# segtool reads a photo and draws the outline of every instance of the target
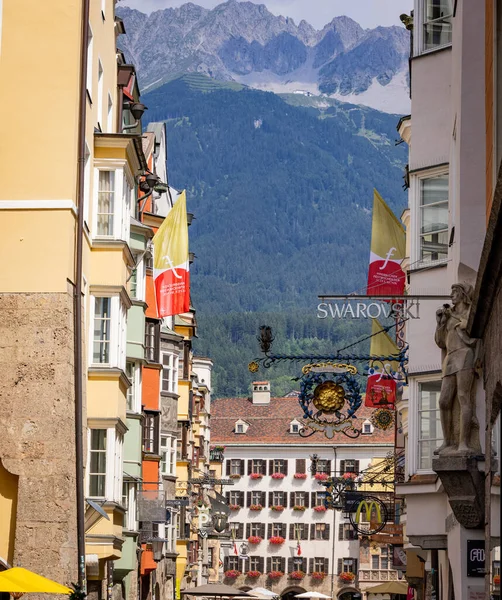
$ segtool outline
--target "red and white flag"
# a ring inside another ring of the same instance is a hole
[[[301,545],[300,546],[300,542],[298,539],[297,544],[296,555],[299,556],[303,555],[302,554]]]
[[[185,192],[183,191],[166,217],[153,238],[154,254],[154,279],[158,316],[163,317],[186,313],[190,306],[190,289],[188,239],[188,229]]]

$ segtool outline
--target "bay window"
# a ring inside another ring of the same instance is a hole
[[[102,429],[94,428],[88,430],[88,448],[87,469],[88,473],[87,482],[87,492],[90,497],[100,498],[119,503],[123,502],[123,491],[122,487],[123,475],[122,469],[123,441],[123,434],[113,428]]]
[[[419,260],[426,262],[441,260],[448,258],[448,174],[446,173],[434,177],[420,178],[419,183],[419,221],[420,225],[419,240]]]
[[[131,383],[131,385],[127,391],[127,410],[134,412],[139,413],[141,409],[141,371],[139,363],[132,361],[126,361],[126,374]]]
[[[90,456],[89,481],[89,495],[92,497],[104,498],[106,491],[106,440],[107,429],[93,429],[90,433],[89,458]]]
[[[90,361],[92,365],[102,365],[126,369],[125,353],[126,349],[126,337],[127,315],[126,309],[119,296],[105,296],[91,295],[91,319],[92,325],[90,351]]]
[[[123,528],[129,531],[137,531],[138,527],[136,511],[137,511],[137,483],[133,481],[123,481],[122,501],[122,505],[125,510]]]
[[[115,171],[105,170],[99,170],[98,181],[98,194],[97,217],[97,236],[113,236],[114,228],[114,217],[116,200],[115,199]]]
[[[440,419],[439,403],[439,399],[441,387],[441,379],[436,381],[418,382],[418,466],[420,470],[430,470],[432,466],[433,451],[442,444],[443,437]]]
[[[133,268],[129,282],[129,293],[131,297],[136,300],[144,300],[145,294],[145,275],[144,262],[139,253],[134,253],[134,261],[136,266]]]
[[[100,297],[94,299],[93,357],[93,362],[108,364],[110,361],[111,323],[111,305],[112,299],[109,297]]]
[[[176,472],[176,452],[177,438],[171,435],[161,435],[160,441],[161,469],[161,474],[166,475],[175,476]]]
[[[177,393],[178,383],[178,357],[171,353],[162,353],[162,391],[169,393]]]
[[[114,167],[95,168],[95,206],[94,213],[95,219],[94,238],[114,239],[127,241],[129,239],[131,207],[134,184],[133,178],[129,174],[124,165]]]
[[[143,452],[148,453],[158,454],[159,448],[159,413],[155,412],[145,412],[145,418],[143,428]]]
[[[452,40],[452,19],[453,13],[452,0],[423,0],[422,8],[422,46],[421,51],[427,51],[451,44]]]

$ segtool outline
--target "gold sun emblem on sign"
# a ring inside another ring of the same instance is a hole
[[[248,368],[251,373],[256,373],[259,369],[259,365],[257,362],[253,361],[254,362],[249,363]]]
[[[313,403],[316,408],[324,413],[329,414],[333,413],[339,410],[343,407],[345,400],[345,391],[342,386],[332,381],[327,381],[315,387],[314,394]]]

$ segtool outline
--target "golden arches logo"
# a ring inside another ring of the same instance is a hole
[[[366,521],[372,521],[371,517],[373,508],[375,509],[376,517],[376,523],[381,525],[382,521],[381,506],[377,501],[372,500],[368,501],[363,499],[359,504],[355,516],[355,521],[358,525],[360,523],[361,513],[365,507],[365,513],[367,517]]]
[[[370,536],[376,534],[384,528],[387,522],[389,514],[386,505],[378,498],[374,496],[366,496],[356,500],[349,508],[349,516],[352,527],[360,534],[366,536]],[[362,521],[363,513],[365,517]]]

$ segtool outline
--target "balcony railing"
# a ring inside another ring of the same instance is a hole
[[[373,582],[398,581],[397,573],[395,570],[375,569],[370,569],[366,570],[360,569],[358,575],[360,582]]]

